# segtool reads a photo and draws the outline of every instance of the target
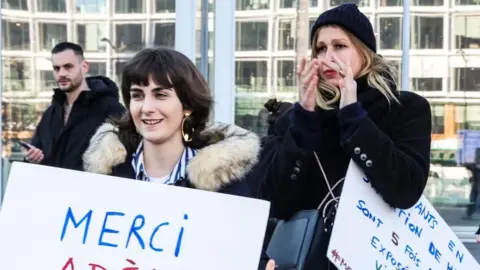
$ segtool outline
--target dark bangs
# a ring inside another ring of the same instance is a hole
[[[125,66],[122,73],[122,81],[121,86],[122,92],[122,96],[126,105],[130,103],[130,87],[134,84],[142,86],[148,86],[149,82],[149,76],[152,76],[152,79],[156,84],[166,88],[176,88],[174,81],[178,81],[178,75],[177,77],[178,70],[175,70],[175,64],[172,58],[167,55],[164,55],[153,49],[145,49],[140,52],[129,62]]]

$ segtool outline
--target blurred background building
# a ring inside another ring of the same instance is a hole
[[[54,85],[49,52],[56,43],[68,40],[83,45],[92,75],[105,75],[119,82],[122,68],[127,60],[144,47],[175,46],[175,19],[176,9],[175,0],[1,0],[2,38],[2,91],[3,157],[8,158],[21,150],[12,142],[12,138],[29,140],[41,114],[51,99]],[[480,0],[411,0],[410,90],[428,98],[432,107],[433,132],[431,181],[425,193],[439,206],[457,206],[467,203],[469,191],[469,172],[457,163],[460,141],[457,134],[459,130],[480,130]],[[235,88],[230,90],[235,94],[235,123],[262,134],[266,131],[266,112],[262,105],[270,98],[275,97],[280,100],[294,101],[297,97],[294,70],[296,28],[295,24],[297,0],[236,0]],[[311,24],[322,11],[346,2],[356,2],[371,21],[377,34],[379,53],[400,67],[402,50],[402,0],[310,0],[309,15]],[[209,83],[215,74],[221,76],[221,66],[216,73],[213,65],[214,31],[214,0],[210,0],[208,20],[209,52]],[[201,31],[200,0],[197,0],[197,64],[200,65],[200,41]],[[459,220],[455,215],[452,222]]]

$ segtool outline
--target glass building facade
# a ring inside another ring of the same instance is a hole
[[[83,45],[92,75],[105,75],[119,82],[124,63],[143,47],[165,46],[175,47],[177,9],[175,0],[1,0],[2,38],[2,91],[3,157],[7,159],[19,155],[21,149],[12,142],[14,138],[29,140],[42,113],[50,101],[54,83],[49,52],[57,42],[72,41]],[[426,97],[432,105],[433,132],[431,180],[425,194],[445,213],[444,218],[453,225],[461,223],[459,208],[467,203],[470,190],[469,173],[464,167],[456,165],[459,140],[457,134],[461,129],[480,130],[480,0],[411,0],[410,90]],[[234,87],[229,90],[233,99],[231,108],[235,123],[261,134],[265,134],[267,113],[262,104],[272,97],[285,101],[295,101],[297,97],[294,72],[296,0],[236,0],[235,5],[235,32],[234,57]],[[310,0],[309,16],[311,24],[322,11],[345,2],[356,2],[371,21],[377,34],[379,53],[396,64],[400,75],[402,47],[402,0]],[[215,78],[223,74],[222,67],[215,67],[215,45],[222,46],[222,41],[215,38],[215,18],[214,5],[222,1],[209,0],[208,24],[208,80],[213,85]],[[196,63],[200,66],[201,37],[200,0],[198,0],[195,19]]]

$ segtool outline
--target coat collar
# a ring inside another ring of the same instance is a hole
[[[191,184],[195,187],[199,189],[211,191],[216,191],[225,185],[235,181],[241,181],[257,162],[260,149],[260,139],[256,134],[234,125],[216,123],[204,129],[203,133],[217,139],[210,142],[206,147],[199,149],[195,156],[189,162],[186,169],[188,178]],[[84,170],[87,172],[103,174],[112,174],[112,168],[129,160],[126,149],[119,139],[116,133],[116,127],[109,123],[104,123],[90,140],[90,144],[83,156],[84,166]]]

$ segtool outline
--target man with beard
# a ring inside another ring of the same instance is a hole
[[[88,145],[91,138],[99,126],[109,118],[121,116],[125,110],[119,101],[119,91],[114,82],[103,76],[86,77],[89,67],[83,56],[83,49],[79,45],[68,42],[63,42],[56,45],[51,52],[54,77],[58,85],[54,92],[51,104],[43,114],[31,143],[31,147],[26,153],[26,161],[33,163],[75,170],[82,170],[83,166],[82,156]]]

